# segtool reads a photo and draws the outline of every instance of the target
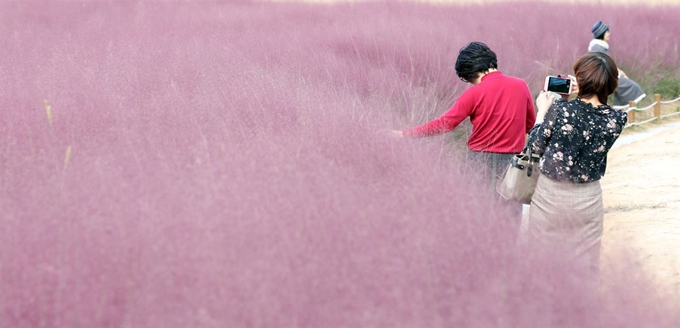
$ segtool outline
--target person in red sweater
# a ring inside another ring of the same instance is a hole
[[[462,80],[474,84],[469,89],[465,91],[444,115],[425,124],[401,131],[404,136],[415,137],[423,137],[441,134],[453,130],[464,120],[469,117],[472,124],[472,133],[468,141],[468,148],[475,152],[506,154],[517,154],[524,148],[527,133],[531,130],[536,120],[536,113],[534,109],[534,104],[529,87],[524,80],[514,77],[505,75],[499,70],[495,53],[484,44],[480,42],[473,42],[461,49],[456,62],[456,73]]]
[[[394,132],[403,137],[423,137],[441,134],[454,130],[462,121],[469,117],[473,127],[467,143],[469,151],[467,161],[476,164],[480,162],[484,164],[482,173],[491,189],[495,191],[495,183],[503,172],[512,156],[522,151],[526,142],[526,136],[535,123],[536,117],[533,100],[528,85],[524,80],[503,74],[498,68],[496,55],[486,44],[479,42],[471,42],[460,50],[455,65],[457,75],[464,81],[473,84],[456,101],[449,110],[440,117],[422,125]],[[480,166],[474,165],[478,170]]]

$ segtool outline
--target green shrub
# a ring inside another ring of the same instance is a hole
[[[664,78],[655,85],[653,89],[655,94],[660,94],[662,99],[676,98],[680,93],[680,80],[673,78]]]

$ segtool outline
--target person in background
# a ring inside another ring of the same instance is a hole
[[[614,94],[614,106],[623,106],[628,105],[630,101],[637,103],[646,97],[646,95],[638,84],[627,76],[624,71],[619,69],[618,74],[619,80],[618,85],[619,85]],[[593,26],[591,30],[594,37],[590,42],[588,49],[589,52],[599,52],[609,54],[610,26],[601,21],[597,21]]]
[[[595,282],[599,272],[600,243],[602,238],[604,212],[600,180],[605,174],[608,152],[622,131],[627,121],[627,113],[612,108],[607,102],[608,97],[618,88],[618,69],[613,59],[603,52],[592,52],[584,55],[575,62],[574,69],[578,96],[572,100],[556,99],[544,91],[536,97],[537,115],[536,124],[529,133],[529,144],[534,152],[542,155],[539,165],[540,174],[532,200],[522,239],[527,242],[530,250],[556,250],[569,266],[575,265],[584,272],[590,283]]]
[[[400,136],[417,138],[437,135],[452,131],[464,120],[469,117],[472,124],[472,131],[467,142],[468,149],[467,162],[479,172],[491,191],[495,196],[495,184],[507,166],[512,156],[522,151],[525,146],[527,133],[534,124],[536,117],[533,101],[528,85],[524,80],[503,74],[498,68],[497,55],[483,42],[471,42],[460,50],[455,65],[456,73],[461,80],[471,85],[442,116],[427,123],[409,129],[393,131]],[[518,223],[521,218],[522,207],[514,203],[514,209],[517,213]]]

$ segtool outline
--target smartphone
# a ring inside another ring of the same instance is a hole
[[[567,76],[566,78],[555,76],[547,76],[545,80],[544,89],[546,91],[550,91],[555,92],[559,94],[566,95],[571,94],[572,90],[571,81]]]

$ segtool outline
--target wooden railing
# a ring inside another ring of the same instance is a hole
[[[614,106],[614,108],[625,111],[628,115],[628,122],[626,127],[645,124],[654,121],[659,121],[664,118],[676,115],[680,115],[680,110],[668,114],[662,115],[661,112],[661,104],[670,104],[676,102],[680,102],[680,97],[673,100],[667,101],[661,101],[659,94],[654,94],[654,103],[646,107],[642,108],[638,108],[635,102],[631,101],[629,105],[623,106]],[[636,113],[647,113],[651,109],[653,110],[652,117],[639,122],[636,121]]]

